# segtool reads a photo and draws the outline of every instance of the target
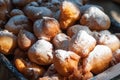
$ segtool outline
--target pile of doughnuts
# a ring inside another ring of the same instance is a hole
[[[17,68],[19,72],[23,74],[28,80],[87,80],[100,73],[104,71],[110,67],[120,62],[120,40],[119,35],[112,34],[109,30],[111,24],[110,22],[110,18],[104,13],[104,9],[100,6],[87,4],[87,0],[21,0],[2,0],[0,3],[0,27],[1,25],[0,34],[0,51],[5,55],[10,55],[14,56],[13,62],[15,67]]]

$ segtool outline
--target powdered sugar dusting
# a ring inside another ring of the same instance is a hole
[[[12,33],[7,30],[3,30],[5,31],[0,31],[0,36],[8,36],[16,38],[16,36]]]
[[[38,53],[44,56],[50,56],[48,57],[53,58],[52,51],[53,46],[52,45],[50,42],[43,40],[39,40],[34,44],[33,45],[30,50],[30,51]]]
[[[109,19],[107,15],[106,16],[104,12],[102,12],[99,8],[92,6],[94,7],[90,7],[86,12],[84,16],[91,22],[92,20],[91,21],[92,18],[95,19],[98,24],[99,25],[106,26],[107,24],[106,23],[108,19]],[[92,24],[94,23],[89,23]]]
[[[59,50],[61,49],[55,51],[55,54],[56,52],[55,56],[62,61],[65,61],[65,59],[69,58],[72,53],[73,55],[72,51],[71,53],[64,50]]]

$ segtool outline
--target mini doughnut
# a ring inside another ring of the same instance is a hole
[[[52,51],[53,47],[51,43],[47,41],[42,39],[43,40],[39,40],[34,43],[29,49],[28,52],[28,56],[31,61],[37,64],[42,65],[48,65],[52,63],[53,57]]]
[[[36,21],[35,20],[34,27],[34,33],[37,37],[39,39],[44,39],[49,41],[59,33],[61,32],[60,28],[59,23],[55,18],[46,17],[42,17],[44,18]]]
[[[79,56],[73,52],[72,51],[68,51],[57,49],[59,50],[56,50],[54,55],[53,62],[54,65],[56,70],[60,75],[68,77],[66,76],[68,76],[73,73],[74,69],[77,69],[78,68],[78,64],[80,57],[81,56]]]
[[[82,57],[85,57],[89,55],[89,52],[93,50],[96,45],[96,40],[90,35],[85,31],[84,30],[80,30],[78,33],[73,36],[70,42],[69,46],[69,50],[74,52]]]

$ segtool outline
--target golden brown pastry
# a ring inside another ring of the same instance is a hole
[[[11,17],[7,23],[6,22],[5,29],[6,29],[11,32],[15,34],[18,34],[20,30],[21,29],[25,29],[29,31],[32,31],[32,24],[30,20],[24,15],[17,15],[12,17]]]
[[[19,34],[18,35],[18,46],[23,50],[27,50],[31,47],[33,43],[35,43],[37,39],[34,34],[26,30],[20,30]]]
[[[42,6],[39,6],[36,2],[35,4],[31,3],[29,3],[24,9],[24,13],[28,16],[30,20],[35,21],[39,19],[42,19],[42,17],[52,17],[52,15],[53,15],[51,10],[46,7]]]
[[[52,63],[53,57],[52,51],[53,47],[51,43],[47,41],[42,39],[43,40],[39,40],[34,43],[29,49],[28,52],[28,56],[31,61],[37,64],[42,65],[48,65]]]
[[[72,51],[68,51],[57,49],[59,50],[56,50],[54,55],[53,62],[54,65],[56,70],[60,75],[64,76],[68,76],[73,73],[74,70],[78,68],[78,64],[80,57],[81,56],[79,56],[73,52]]]
[[[89,55],[89,52],[93,50],[96,44],[96,40],[90,35],[85,31],[84,30],[80,30],[78,33],[73,36],[70,42],[69,46],[69,50],[74,52],[82,57],[85,57]]]
[[[41,76],[43,76],[43,75],[45,71],[45,69],[43,67],[39,66],[34,63],[33,63],[26,59],[26,60],[21,58],[17,58],[17,60],[16,58],[14,62],[15,64],[15,65],[18,70],[19,71],[26,77],[30,80],[34,80]]]
[[[71,26],[69,29],[68,27],[67,34],[67,35],[71,37],[77,33],[81,30],[83,30],[87,32],[88,34],[92,34],[91,33],[90,29],[86,26],[78,25],[75,25]]]
[[[24,12],[22,10],[18,9],[14,9],[10,12],[10,16],[23,15],[24,15]]]
[[[60,33],[56,35],[53,39],[53,44],[55,47],[55,49],[59,49],[68,50],[69,43],[70,41],[70,37],[63,33]]]
[[[13,34],[10,32],[6,30],[2,31],[0,31],[0,52],[1,52],[6,55],[7,55],[13,52],[17,45],[17,37]]]
[[[108,16],[102,11],[98,8],[96,7],[92,7],[88,8],[82,16],[80,20],[80,24],[83,25],[85,25],[89,27],[90,29],[95,30],[104,30],[109,29],[110,25],[110,20]]]
[[[63,1],[60,7],[60,15],[59,20],[61,29],[66,29],[71,26],[79,19],[80,19],[80,11],[78,7],[72,2],[68,1]]]
[[[44,39],[49,41],[59,33],[61,32],[60,29],[60,27],[58,21],[56,19],[48,17],[43,17],[43,19],[37,20],[34,24],[34,33],[37,37],[39,39]]]
[[[119,50],[120,45],[120,41],[119,40],[114,34],[104,33],[105,34],[101,33],[103,34],[99,33],[95,32],[97,33],[93,33],[95,34],[93,35],[97,42],[99,44],[108,46],[112,51],[113,52],[117,50],[118,48]]]
[[[112,52],[110,48],[104,45],[97,45],[94,49],[94,50],[89,53],[89,56],[83,59],[83,70],[84,74],[91,71],[92,72],[95,74],[97,74],[107,69],[108,68],[110,63],[112,59]]]

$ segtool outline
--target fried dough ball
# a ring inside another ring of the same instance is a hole
[[[34,33],[37,37],[39,39],[44,39],[49,41],[59,33],[61,32],[59,24],[57,20],[53,18],[47,17],[43,17],[43,19],[37,20],[34,24]]]
[[[75,25],[71,26],[69,29],[68,27],[67,34],[67,35],[71,37],[77,33],[81,30],[83,30],[87,32],[88,34],[92,34],[91,33],[90,29],[86,26],[78,25]]]
[[[120,41],[119,40],[115,35],[107,33],[108,34],[104,33],[105,34],[101,33],[103,34],[99,33],[95,32],[97,33],[93,33],[95,34],[93,35],[97,42],[99,44],[108,46],[112,51],[113,52],[117,50],[118,48],[119,50],[120,45]]]
[[[52,51],[53,47],[51,43],[45,40],[39,40],[33,44],[29,49],[28,52],[28,56],[31,61],[37,64],[42,65],[48,65],[52,63],[53,57]]]
[[[108,68],[110,63],[112,59],[112,52],[110,48],[104,45],[97,45],[94,49],[94,50],[89,53],[89,56],[83,59],[83,72],[86,73],[91,71],[92,72],[95,74],[97,74],[107,69]]]
[[[90,29],[95,30],[104,30],[109,29],[110,25],[110,20],[108,16],[102,11],[98,8],[96,7],[92,7],[88,8],[82,16],[80,20],[80,24],[83,25],[85,25],[89,27]]]
[[[20,71],[24,76],[25,74],[25,78],[26,77],[30,80],[36,80],[38,77],[43,76],[43,75],[45,71],[46,70],[42,67],[37,65],[38,64],[33,63],[28,60],[25,60],[21,58],[16,58],[18,59],[15,59],[14,63],[15,61],[15,65],[19,72]]]
[[[23,15],[24,15],[24,12],[22,10],[18,9],[14,9],[10,12],[10,16]]]
[[[68,51],[62,50],[58,49],[60,50],[56,50],[53,58],[53,63],[57,72],[61,75],[63,76],[67,76],[66,77],[73,73],[74,69],[77,69],[78,68],[78,64],[80,57],[81,56],[79,56],[73,52],[72,51]]]
[[[61,29],[66,29],[71,26],[79,19],[80,19],[80,11],[78,7],[73,3],[69,1],[63,1],[61,6],[60,7],[60,15],[59,20]]]
[[[31,47],[33,43],[35,43],[37,39],[34,34],[26,30],[20,30],[19,34],[18,35],[18,46],[23,50],[27,50]]]
[[[5,24],[9,17],[9,13],[12,8],[11,1],[12,0],[0,0],[0,27],[1,27]]]
[[[12,3],[17,7],[21,8],[25,6],[27,4],[33,1],[38,1],[36,0],[12,0]]]
[[[52,11],[46,7],[42,7],[38,5],[39,6],[31,5],[28,4],[24,9],[25,14],[31,19],[29,20],[35,21],[39,19],[43,19],[41,18],[45,16],[48,17],[52,17]]]
[[[17,37],[13,34],[10,32],[6,30],[2,31],[0,31],[0,52],[1,52],[6,55],[7,55],[13,52],[17,45]]]
[[[56,49],[59,49],[68,50],[69,43],[70,41],[70,37],[63,33],[60,33],[56,35],[53,39],[53,43]]]
[[[113,66],[114,65],[120,62],[120,49],[117,49],[114,53],[113,51],[113,57],[111,62]]]
[[[74,52],[82,57],[85,57],[89,55],[89,52],[93,50],[96,45],[96,40],[90,35],[85,31],[84,30],[80,30],[78,33],[73,36],[70,42],[69,46],[69,50]]]
[[[21,29],[25,29],[29,31],[32,31],[32,24],[30,20],[24,15],[18,15],[14,16],[11,18],[10,19],[5,26],[5,30],[6,29],[11,32],[15,34],[18,34],[20,30]]]

